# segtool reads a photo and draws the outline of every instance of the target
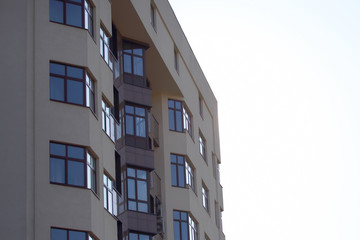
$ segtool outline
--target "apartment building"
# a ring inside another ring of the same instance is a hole
[[[147,240],[151,239],[186,240],[225,240],[222,229],[221,214],[224,208],[219,172],[220,157],[217,102],[168,1],[161,0],[13,0],[2,2],[0,10],[2,35],[1,41],[1,122],[1,166],[0,231],[3,239],[49,240]]]

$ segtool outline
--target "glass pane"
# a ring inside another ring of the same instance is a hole
[[[137,75],[141,76],[145,75],[143,73],[143,58],[139,57],[135,57],[135,56],[133,57],[134,61],[134,74]]]
[[[135,169],[129,168],[127,170],[127,176],[130,177],[134,177],[135,179]]]
[[[66,24],[79,27],[82,27],[82,7],[79,5],[72,4],[68,3],[66,3]]]
[[[103,51],[104,51],[103,43],[103,39],[101,37],[100,40],[100,53],[103,58],[104,55]]]
[[[73,185],[80,186],[84,186],[84,165],[82,162],[72,161],[68,161],[68,184]]]
[[[140,240],[150,240],[150,237],[147,235],[140,234],[140,236],[139,234]]]
[[[141,56],[143,55],[143,49],[141,48],[136,48],[138,49],[133,49],[133,54]]]
[[[178,164],[178,169],[179,183],[178,183],[180,187],[185,187],[185,180],[184,171],[184,167],[179,165]]]
[[[50,73],[55,74],[61,75],[65,75],[65,65],[54,63],[50,63]]]
[[[147,178],[146,171],[142,170],[137,170],[137,178],[144,179],[146,180]]]
[[[180,223],[176,221],[174,221],[174,240],[181,240],[180,235]]]
[[[176,111],[176,131],[182,132],[181,131],[183,130],[182,123],[182,115],[180,111]]]
[[[61,183],[65,184],[65,160],[61,159],[54,158],[50,158],[50,181],[52,182]]]
[[[133,52],[132,51],[132,49],[131,51],[132,47],[130,43],[126,42],[124,42],[123,45],[123,51],[129,53]]]
[[[67,66],[67,75],[74,78],[83,79],[83,69],[81,68],[69,66]]]
[[[135,210],[136,211],[137,210],[136,206],[136,202],[132,201],[128,201],[128,209],[131,210]]]
[[[174,114],[174,110],[170,110],[169,108],[169,129],[171,130],[175,130],[175,123]]]
[[[182,156],[177,156],[178,163],[180,164],[184,164],[184,157]]]
[[[132,73],[132,67],[131,56],[126,54],[123,55],[124,61],[124,72],[128,73]]]
[[[143,212],[148,212],[148,205],[145,203],[138,203],[138,211]]]
[[[181,220],[185,220],[186,222],[187,218],[187,213],[185,212],[181,212]]]
[[[138,200],[148,201],[147,200],[147,183],[144,181],[139,181],[138,179],[137,184],[137,190]]]
[[[133,135],[134,135],[134,126],[133,117],[128,115],[126,115],[126,134]]]
[[[140,108],[136,107],[135,109],[135,113],[136,115],[145,117],[145,109],[144,108]]]
[[[104,61],[105,59],[106,63],[109,63],[109,50],[107,45],[105,43],[104,45]]]
[[[62,144],[52,143],[50,143],[50,154],[52,154],[60,156],[65,156],[66,154],[66,146]]]
[[[113,200],[113,196],[112,192],[108,191],[108,209],[110,213],[113,213],[113,204],[112,206]]]
[[[177,162],[176,159],[177,161],[177,156],[172,154],[171,153],[170,158],[172,163],[177,163]]]
[[[178,101],[175,101],[175,108],[181,110],[182,106],[182,103]]]
[[[51,21],[62,23],[64,23],[63,12],[64,14],[64,9],[63,2],[58,1],[54,0],[50,0],[49,10],[50,20]]]
[[[177,220],[180,220],[180,212],[178,211],[173,211],[173,218]]]
[[[67,231],[62,229],[59,229],[51,228],[51,240],[66,240],[67,238]]]
[[[134,108],[135,107],[126,105],[125,108],[125,112],[127,113],[134,114]]]
[[[133,233],[129,233],[129,240],[138,240],[138,234]]]
[[[135,195],[135,180],[131,179],[128,179],[128,198],[134,199],[136,198]]]
[[[185,222],[181,222],[181,226],[182,240],[188,240],[188,232],[187,223]]]
[[[136,117],[136,136],[142,137],[146,137],[146,133],[145,118],[142,118]]]
[[[104,193],[104,208],[107,209],[107,189],[104,185],[103,189]]]
[[[171,178],[172,184],[173,186],[177,186],[178,185],[177,182],[177,172],[176,165],[172,164],[171,165]]]
[[[50,99],[54,100],[63,101],[64,101],[64,79],[62,78],[54,77],[50,76]]]
[[[168,100],[168,107],[173,108],[174,108],[174,101],[172,100]]]
[[[73,231],[69,231],[69,240],[86,240],[86,234],[85,232]]]
[[[88,189],[92,189],[92,185],[91,187],[92,182],[91,177],[92,179],[92,173],[91,175],[92,171],[91,169],[88,165],[87,167],[87,187]]]
[[[84,153],[84,148],[80,147],[70,146],[68,146],[68,157],[73,158],[79,159],[83,159],[85,158]]]
[[[84,16],[85,22],[84,28],[86,29],[89,29],[89,16],[88,11],[83,12],[85,13],[85,18]],[[85,3],[85,8],[86,6],[86,1]]]
[[[78,81],[68,80],[67,83],[67,102],[74,103],[78,104],[83,105],[83,82]]]

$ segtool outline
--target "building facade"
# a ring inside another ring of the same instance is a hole
[[[221,213],[224,208],[219,172],[220,157],[217,102],[192,51],[168,1],[162,0],[16,0],[3,2],[0,11],[2,33],[1,44],[1,69],[2,75],[1,100],[1,176],[2,192],[0,200],[0,231],[4,239],[50,240],[136,240],[160,239],[191,240],[225,239],[222,229]]]

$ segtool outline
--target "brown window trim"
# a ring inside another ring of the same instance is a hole
[[[87,239],[85,240],[88,240],[90,236],[93,240],[97,240],[100,238],[98,238],[91,232],[82,230],[74,229],[65,228],[53,226],[51,226],[50,229],[50,240],[51,238],[51,229],[55,229],[67,231],[67,239],[69,239],[69,231],[80,232],[82,232],[86,234],[85,238]]]
[[[96,93],[95,82],[90,72],[89,72],[83,67],[70,64],[63,63],[55,61],[50,61],[49,66],[49,76],[63,79],[64,83],[64,94],[63,96],[64,100],[59,100],[50,98],[51,101],[59,102],[64,103],[85,107],[90,109],[96,117],[95,109],[96,109],[95,91]],[[76,103],[72,102],[69,102],[67,98],[67,85],[68,80],[73,81],[82,82],[83,86],[82,88],[83,92],[83,100],[82,98],[83,103],[81,104]],[[86,81],[86,77],[87,75],[93,85],[93,89],[89,88],[89,92],[90,90],[93,94],[93,103],[94,109],[91,108],[91,105],[87,107],[87,101],[86,94],[88,86],[89,86]],[[69,76],[68,77],[68,72],[67,68],[70,67],[82,69],[82,78],[77,78]],[[57,74],[51,72],[50,67],[51,64],[55,64],[64,66],[65,71],[64,75]],[[49,80],[49,89],[51,88],[50,84],[51,80],[50,78]],[[50,96],[51,92],[49,92]]]
[[[84,0],[80,3],[70,0],[57,0],[58,2],[62,2],[63,4],[63,22],[59,22],[55,21],[49,19],[50,22],[76,28],[81,29],[88,31],[89,35],[94,39],[94,23],[93,19],[94,15],[94,6],[92,2],[88,0]],[[76,5],[81,7],[81,22],[82,20],[81,26],[77,26],[68,24],[66,22],[66,3],[73,4],[71,5]],[[85,28],[85,11],[88,12],[89,12],[85,7],[85,1],[86,1],[91,8],[91,13],[92,13],[90,18],[92,22],[91,27],[92,25],[92,30]],[[50,16],[50,11],[49,14]]]
[[[128,211],[132,211],[139,212],[147,214],[151,214],[150,211],[150,182],[149,170],[143,168],[135,167],[128,165],[126,168],[126,186],[127,192],[126,196],[127,208]],[[137,180],[138,181],[146,182],[147,192],[147,199],[146,201],[138,199],[138,184]],[[134,188],[135,194],[135,198],[129,198],[129,189],[128,180],[130,179],[134,180],[135,190]],[[138,203],[142,203],[147,205],[147,212],[139,211],[138,207]],[[137,170],[145,171],[146,173],[146,179],[138,178],[137,175]],[[136,210],[133,210],[129,209],[129,201],[132,201],[136,203]],[[134,169],[135,171],[135,177],[129,176],[128,175],[128,169]]]
[[[61,159],[65,161],[64,168],[65,174],[64,179],[65,177],[65,183],[51,181],[51,172],[49,172],[50,182],[52,184],[64,186],[74,187],[79,188],[91,190],[97,197],[98,186],[97,185],[97,172],[96,159],[92,153],[85,147],[81,145],[71,144],[55,141],[50,141],[49,144],[49,166],[50,168],[50,164],[51,158]],[[68,182],[68,161],[71,161],[80,162],[84,164],[84,184],[83,186],[70,184]],[[87,160],[87,154],[88,154],[94,159],[95,163],[95,189],[92,189],[92,187],[88,188],[88,184],[87,179],[88,179],[87,172],[88,165]],[[72,158],[68,156],[68,146],[82,148],[84,152],[84,158],[82,159]],[[58,155],[54,154],[51,154],[51,150],[50,148],[51,144],[57,144],[64,145],[65,147],[65,156]]]

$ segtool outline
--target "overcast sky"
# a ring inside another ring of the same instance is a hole
[[[223,215],[224,231],[228,240],[360,240],[360,234],[360,1],[342,0],[220,0],[169,0],[200,64],[218,100],[220,127],[222,167],[222,183],[224,187],[225,211]]]

